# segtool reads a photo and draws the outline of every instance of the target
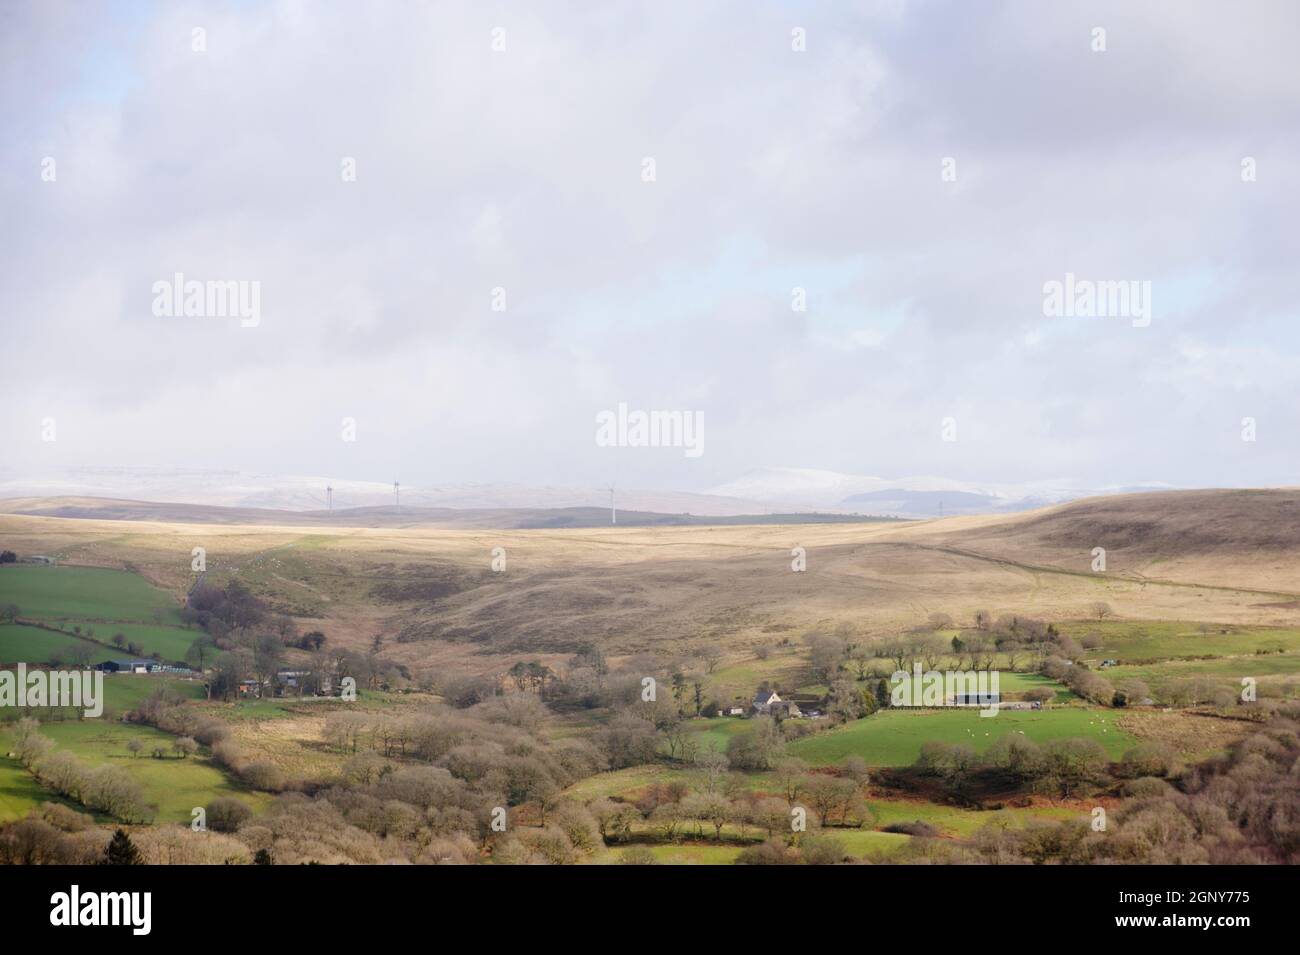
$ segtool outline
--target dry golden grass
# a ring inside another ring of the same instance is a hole
[[[1188,762],[1199,761],[1223,752],[1233,743],[1257,729],[1257,725],[1241,720],[1231,720],[1184,711],[1131,710],[1118,719],[1118,726],[1140,739],[1163,743]]]
[[[254,721],[245,721],[233,724],[233,737],[248,762],[269,762],[278,767],[291,779],[330,779],[340,775],[345,757],[325,745],[323,737],[325,718],[321,717],[294,717]]]
[[[781,525],[501,531],[196,524],[86,520],[0,515],[0,537],[20,552],[54,553],[67,562],[132,568],[181,597],[191,582],[190,548],[205,546],[211,579],[237,576],[277,607],[297,615],[302,627],[323,630],[334,645],[361,647],[384,633],[387,656],[422,669],[456,665],[499,672],[503,657],[561,658],[582,642],[596,642],[612,654],[687,654],[709,643],[723,647],[734,661],[747,658],[756,645],[847,621],[870,636],[912,626],[938,611],[968,624],[978,609],[1062,619],[1082,617],[1094,601],[1106,601],[1121,617],[1290,626],[1300,624],[1300,548],[1287,548],[1275,525],[1298,497],[1290,492],[1196,492],[1197,496],[1150,494],[1108,498],[1007,517],[966,517],[901,524]],[[1108,574],[1090,573],[1091,547],[1108,546]],[[807,548],[807,572],[791,572],[791,547]],[[494,547],[507,551],[506,573],[490,571]]]

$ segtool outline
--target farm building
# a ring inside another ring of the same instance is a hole
[[[981,707],[996,706],[1000,704],[1000,693],[993,690],[982,692],[963,692],[955,694],[952,698],[952,706],[974,706]]]
[[[276,696],[309,694],[320,696],[332,695],[333,681],[329,675],[318,675],[314,670],[294,670],[286,669],[277,671],[273,683]]]
[[[757,714],[790,717],[798,717],[802,715],[801,711],[797,704],[792,701],[782,699],[776,691],[772,690],[759,691],[754,699],[752,705],[753,712]]]
[[[159,664],[152,660],[136,659],[125,659],[123,660],[109,660],[98,665],[97,669],[107,673],[118,673],[147,674],[159,669]]]

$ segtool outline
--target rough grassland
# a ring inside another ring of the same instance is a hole
[[[141,576],[164,586],[175,607],[192,579],[185,556],[200,531],[209,548],[209,577],[217,582],[237,576],[277,608],[299,612],[301,625],[323,630],[332,646],[365,648],[376,635],[388,636],[383,654],[420,672],[436,673],[451,665],[493,674],[524,655],[557,664],[571,655],[578,636],[601,647],[609,657],[644,652],[690,655],[706,645],[721,646],[727,658],[715,682],[719,689],[745,694],[766,666],[744,667],[759,646],[848,622],[866,638],[885,637],[940,611],[969,626],[976,610],[1033,615],[1060,622],[1080,620],[1093,601],[1106,600],[1123,622],[1138,620],[1204,620],[1231,627],[1300,628],[1300,594],[1289,596],[1300,576],[1296,549],[1264,551],[1277,521],[1264,522],[1229,553],[1190,553],[1173,565],[1161,554],[1145,556],[1141,569],[1126,560],[1122,541],[1109,540],[1115,573],[1088,573],[1089,548],[1109,524],[1092,521],[1094,504],[1078,504],[1050,511],[1088,519],[1056,527],[1022,515],[922,521],[905,524],[751,525],[486,531],[438,529],[125,522],[0,515],[0,534],[22,553],[55,553],[68,563],[137,568]],[[1190,541],[1178,498],[1152,494],[1121,503],[1145,529],[1139,543],[1167,524],[1176,531],[1158,538],[1173,546]],[[493,545],[508,549],[510,572],[492,575],[487,560]],[[808,572],[790,574],[788,554],[794,544],[808,548]],[[1212,496],[1194,503],[1197,518],[1214,513]],[[1229,514],[1246,498],[1225,492],[1220,497]],[[58,573],[79,568],[17,568]]]
[[[1289,628],[1241,627],[1206,627],[1203,631],[1198,624],[1180,621],[1090,621],[1065,624],[1061,629],[1071,636],[1080,637],[1090,634],[1099,634],[1103,641],[1102,646],[1085,654],[1090,660],[1115,659],[1124,662],[1176,657],[1254,655],[1258,652],[1272,653],[1278,650],[1300,651],[1300,629]]]

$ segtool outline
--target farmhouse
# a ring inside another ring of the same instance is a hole
[[[775,690],[760,690],[753,701],[752,708],[754,713],[762,715],[772,715],[790,717],[798,717],[802,715],[800,709],[793,701],[783,700]]]
[[[316,671],[303,669],[286,669],[277,671],[273,683],[274,692],[277,697],[292,694],[300,696],[307,694],[322,696],[332,695],[333,679],[327,674],[317,674]]]
[[[311,671],[307,670],[286,670],[278,670],[275,676],[276,683],[284,687],[292,689],[299,689],[304,680],[311,675]]]

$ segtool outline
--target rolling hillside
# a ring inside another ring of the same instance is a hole
[[[21,553],[52,553],[66,563],[132,569],[180,599],[194,578],[189,566],[192,546],[205,546],[212,581],[238,576],[271,604],[344,646],[366,646],[376,634],[386,637],[385,654],[419,668],[452,661],[492,671],[502,655],[565,654],[583,642],[595,642],[617,655],[648,650],[678,652],[715,642],[735,651],[845,622],[881,636],[916,624],[938,611],[969,622],[976,610],[1023,613],[1058,619],[1078,619],[1095,601],[1107,601],[1121,617],[1290,627],[1300,620],[1300,551],[1293,547],[1295,491],[1163,492],[1093,499],[1020,515],[911,522],[563,528],[294,527],[264,524],[86,520],[20,515],[0,515],[0,541]],[[1108,571],[1100,575],[1090,570],[1092,546],[1107,546]],[[492,551],[500,546],[507,557],[504,573],[491,571]],[[791,570],[794,547],[805,548],[807,571]]]

